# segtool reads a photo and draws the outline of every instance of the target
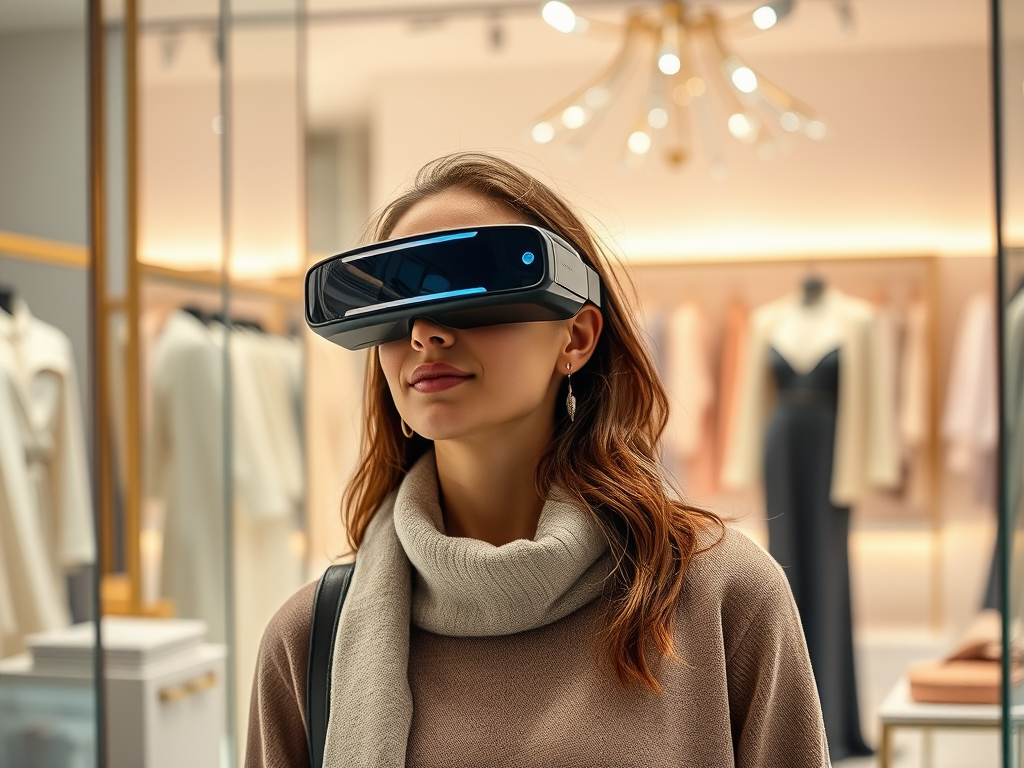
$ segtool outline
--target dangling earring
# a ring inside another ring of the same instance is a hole
[[[412,438],[415,433],[413,429],[403,420],[405,419],[400,419],[401,427],[403,435],[407,438]]]
[[[571,422],[575,421],[574,420],[576,409],[576,400],[572,392],[571,379],[571,365],[567,363],[566,366],[568,372],[567,375],[568,391],[566,401],[566,407]]]

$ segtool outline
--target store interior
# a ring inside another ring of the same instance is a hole
[[[856,482],[832,482],[834,506],[848,508],[848,561],[811,578],[848,580],[859,724],[875,755],[836,761],[845,768],[1018,765],[1005,690],[995,681],[982,727],[886,728],[886,708],[913,666],[942,661],[981,625],[998,628],[1019,583],[1007,577],[1024,559],[997,546],[999,523],[1013,530],[1019,482],[1007,449],[1014,437],[1011,402],[1012,300],[1024,275],[1023,132],[1024,13],[1000,0],[803,0],[790,3],[575,1],[576,31],[558,31],[537,2],[436,0],[107,1],[19,0],[0,11],[0,362],[28,354],[17,328],[36,327],[61,362],[41,362],[22,385],[37,412],[57,414],[16,434],[47,442],[45,494],[31,459],[19,471],[31,493],[0,508],[0,766],[242,765],[253,675],[262,629],[287,597],[350,552],[340,512],[341,495],[358,456],[366,354],[345,351],[308,331],[303,316],[303,274],[315,261],[363,243],[365,222],[431,159],[452,151],[483,150],[511,159],[566,196],[598,233],[635,289],[635,306],[673,404],[664,450],[665,465],[689,500],[720,514],[770,552],[777,501],[764,489],[764,421],[747,404],[767,383],[755,330],[770,308],[820,290],[850,303],[870,327],[863,353],[864,399],[846,404],[846,438],[860,441]],[[777,7],[777,23],[760,30],[752,15],[761,5]],[[660,56],[675,51],[675,72],[659,69]],[[41,379],[60,381],[58,402]]]

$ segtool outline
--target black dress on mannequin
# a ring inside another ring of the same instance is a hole
[[[802,621],[821,702],[830,753],[833,760],[873,754],[862,738],[854,664],[848,554],[850,509],[833,506],[830,500],[838,398],[840,349],[832,350],[807,374],[798,374],[781,354],[771,348],[768,361],[778,389],[778,401],[768,427],[765,460],[765,478],[770,554],[781,564],[789,580]]]

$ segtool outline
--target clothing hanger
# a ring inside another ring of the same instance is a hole
[[[191,315],[204,324],[208,324],[210,319],[208,314],[200,308],[190,305],[181,307],[181,311]]]
[[[0,285],[0,310],[13,315],[13,306],[16,295],[15,288],[8,286]]]

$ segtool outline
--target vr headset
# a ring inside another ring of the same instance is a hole
[[[600,306],[600,278],[565,240],[550,231],[526,223],[454,229],[427,233],[361,247],[332,257],[313,266],[305,277],[306,322],[315,333],[348,349],[356,350],[408,337],[415,318],[426,318],[445,326],[459,329],[506,323],[559,320],[574,317],[587,301]]]

